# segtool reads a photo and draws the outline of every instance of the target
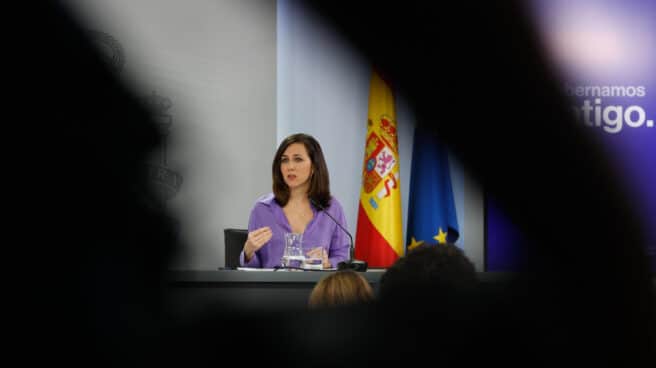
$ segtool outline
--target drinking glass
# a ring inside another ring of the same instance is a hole
[[[321,255],[323,247],[319,246],[315,247],[310,247],[305,249],[305,258],[303,264],[303,269],[310,269],[319,270],[323,269],[323,259]],[[310,254],[314,254],[311,257]]]

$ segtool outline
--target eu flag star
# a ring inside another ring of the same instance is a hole
[[[447,233],[443,231],[441,227],[439,227],[438,233],[437,235],[433,237],[439,244],[446,244],[446,239]]]
[[[406,249],[411,250],[415,248],[424,243],[424,241],[418,241],[414,238],[416,237],[411,237],[411,242]]]

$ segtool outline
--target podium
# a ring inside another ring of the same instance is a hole
[[[242,312],[250,310],[262,312],[289,311],[295,309],[305,309],[312,289],[319,280],[334,271],[291,271],[287,270],[269,271],[214,270],[206,271],[194,271],[179,270],[168,272],[166,286],[166,304],[173,317],[187,318],[216,309],[234,309]],[[496,272],[478,272],[478,279],[489,287],[503,286],[504,282],[511,279],[512,273]],[[377,295],[380,279],[386,269],[370,269],[361,273],[369,282]]]
[[[335,271],[291,271],[287,270],[267,271],[218,270],[214,271],[189,271],[179,270],[168,272],[167,287],[167,304],[173,313],[200,313],[207,308],[219,307],[246,310],[250,309],[261,311],[287,310],[291,308],[306,308],[310,293],[315,284],[322,278]],[[372,269],[361,273],[370,283],[376,293],[384,269]]]

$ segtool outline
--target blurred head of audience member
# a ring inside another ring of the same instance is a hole
[[[342,270],[331,274],[323,278],[316,284],[311,293],[309,299],[309,305],[311,308],[336,306],[370,302],[374,299],[374,293],[372,287],[364,276],[352,270]]]
[[[464,293],[474,290],[478,283],[473,263],[464,255],[463,251],[453,244],[425,244],[408,252],[405,256],[398,259],[381,277],[379,293],[381,299],[385,300],[396,299],[403,299],[409,296],[426,295],[435,291]]]

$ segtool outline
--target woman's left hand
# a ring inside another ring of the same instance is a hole
[[[327,251],[323,248],[322,249],[322,258],[323,268],[326,269],[331,268],[331,265],[329,260]]]

